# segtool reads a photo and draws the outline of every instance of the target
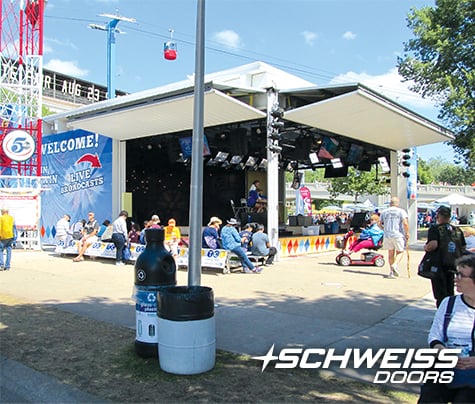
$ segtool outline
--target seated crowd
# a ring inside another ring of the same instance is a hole
[[[270,245],[269,237],[264,231],[264,225],[247,223],[240,233],[237,229],[240,223],[234,218],[228,220],[219,234],[219,230],[223,222],[217,217],[211,217],[207,226],[203,229],[202,236],[202,248],[215,249],[221,248],[230,251],[240,258],[244,273],[258,273],[262,272],[262,268],[254,264],[249,257],[264,257],[265,261],[264,265],[272,265],[277,252],[276,248]]]
[[[70,240],[76,240],[78,253],[72,261],[77,262],[83,261],[87,249],[93,244],[99,241],[113,243],[116,248],[116,265],[123,265],[127,259],[125,251],[130,244],[145,244],[145,230],[151,228],[162,228],[159,215],[153,215],[150,220],[146,221],[142,230],[138,223],[131,222],[129,231],[127,226],[128,212],[123,210],[113,222],[107,219],[100,224],[96,219],[94,212],[89,212],[87,221],[82,219],[70,226],[71,216],[67,214],[56,223],[56,240],[62,241],[62,245],[67,246]],[[264,226],[259,224],[247,224],[240,234],[237,229],[239,222],[233,218],[228,220],[224,228],[220,231],[222,221],[217,217],[212,217],[202,233],[202,248],[217,249],[224,249],[232,252],[240,258],[245,273],[260,273],[262,268],[254,264],[249,258],[263,257],[265,261],[264,265],[272,265],[277,252],[276,248],[270,245],[269,238],[264,231]],[[174,257],[178,256],[180,246],[183,242],[179,227],[177,227],[175,219],[169,218],[167,226],[164,226],[164,245]]]

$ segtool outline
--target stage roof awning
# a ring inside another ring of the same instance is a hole
[[[312,97],[318,99],[318,92],[327,94],[320,100],[285,112],[284,119],[290,121],[325,130],[333,133],[392,150],[399,150],[405,148],[447,141],[453,139],[451,132],[444,128],[360,85],[344,88],[345,93],[328,93],[328,89],[315,90],[315,94],[308,90],[291,90],[286,93],[296,95],[300,94],[306,97]]]
[[[171,92],[153,96],[139,98],[135,95],[126,96],[98,103],[63,114],[68,122],[68,126],[77,129],[82,129],[97,133],[119,140],[126,140],[193,129],[193,105],[194,101],[193,88],[181,89],[177,92]],[[266,117],[265,113],[223,93],[216,89],[206,86],[204,96],[204,128],[217,125],[242,122]]]

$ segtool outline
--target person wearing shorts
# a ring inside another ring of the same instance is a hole
[[[388,278],[395,278],[399,276],[398,265],[402,259],[406,244],[409,238],[409,232],[408,215],[406,211],[399,207],[399,197],[392,197],[389,208],[385,209],[381,214],[381,218],[380,222],[384,232],[383,247],[388,250],[388,260],[390,267]]]
[[[98,222],[95,219],[95,214],[92,212],[88,212],[88,220],[84,227],[84,235],[79,242],[78,247],[78,252],[79,250],[78,256],[73,259],[74,262],[79,262],[84,260],[83,256],[88,247],[95,242],[98,241],[97,233],[98,233],[100,227]]]

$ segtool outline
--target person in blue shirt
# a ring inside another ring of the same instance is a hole
[[[261,273],[262,269],[260,267],[256,267],[249,259],[245,251],[242,246],[242,238],[240,237],[236,227],[239,223],[236,219],[232,218],[227,221],[227,225],[222,229],[221,234],[222,243],[224,249],[229,250],[238,256],[241,260],[242,265],[244,273]]]
[[[242,246],[246,252],[247,250],[248,252],[250,245],[251,240],[252,242],[253,227],[251,223],[249,223],[245,225],[244,230],[238,233],[242,240]]]
[[[204,228],[202,234],[202,248],[215,249],[220,249],[219,236],[218,231],[222,222],[220,218],[216,217],[211,217],[207,227]]]
[[[264,225],[259,224],[255,232],[252,237],[252,244],[251,251],[254,256],[259,256],[266,257],[265,265],[272,265],[275,257],[277,253],[277,249],[270,245],[270,241],[268,235],[264,231]]]
[[[370,219],[370,223],[361,233],[359,237],[356,241],[352,243],[349,249],[348,253],[355,252],[359,251],[364,248],[371,248],[375,247],[382,238],[385,232],[379,227],[379,217],[377,214],[373,214]]]

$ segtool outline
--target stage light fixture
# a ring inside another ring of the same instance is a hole
[[[256,165],[256,161],[257,162],[255,157],[251,156],[247,159],[247,160],[245,164],[245,166],[250,167],[254,167],[252,166]]]
[[[238,155],[233,155],[231,159],[230,163],[234,165],[238,164],[242,161],[243,157],[244,156]]]
[[[382,156],[384,157],[378,157],[378,161],[380,165],[381,169],[383,173],[387,173],[390,172],[390,167],[386,158],[386,157]]]
[[[314,164],[315,164],[319,163],[319,159],[317,153],[315,152],[313,152],[309,154],[309,158],[311,163]]]
[[[333,158],[335,159],[331,159],[331,163],[333,168],[343,168],[343,164],[340,158]]]
[[[221,163],[227,160],[229,153],[225,152],[219,151],[216,156],[214,160],[217,162]]]
[[[262,159],[262,160],[259,165],[259,168],[262,169],[266,170],[268,165],[268,163],[267,159]]]

